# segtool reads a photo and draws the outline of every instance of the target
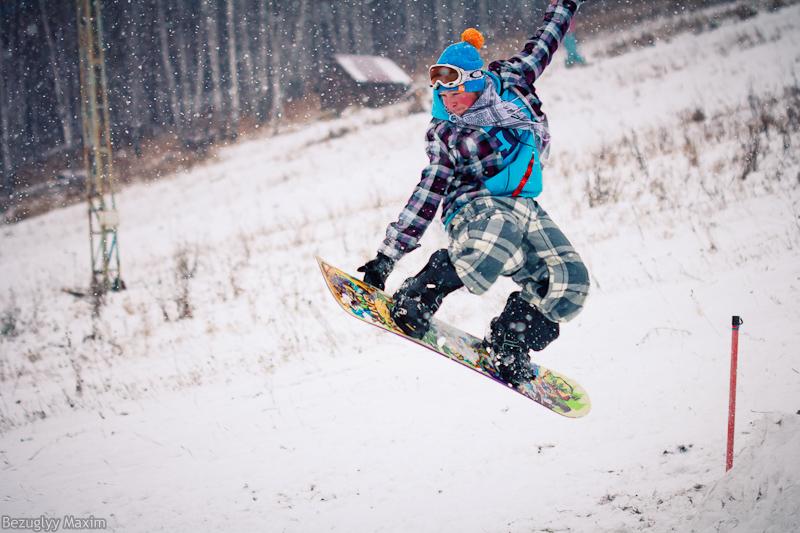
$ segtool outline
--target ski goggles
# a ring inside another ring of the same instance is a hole
[[[434,64],[429,69],[430,86],[434,88],[441,86],[445,88],[455,88],[469,81],[478,80],[484,77],[483,71],[479,69],[473,70],[465,70],[457,66],[448,64]]]

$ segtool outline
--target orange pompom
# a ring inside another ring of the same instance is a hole
[[[480,31],[474,28],[467,28],[461,35],[461,40],[467,42],[479,50],[483,47],[485,41],[484,37]]]

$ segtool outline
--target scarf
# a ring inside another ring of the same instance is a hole
[[[531,120],[520,107],[512,101],[506,101],[502,100],[491,80],[488,80],[482,93],[476,102],[461,116],[450,114],[448,119],[457,125],[479,127],[494,127],[531,130],[545,143],[550,139],[546,128],[542,123]],[[521,98],[520,95],[515,100]]]

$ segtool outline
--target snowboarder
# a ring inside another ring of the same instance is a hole
[[[521,52],[509,59],[492,62],[486,70],[479,52],[485,40],[479,31],[471,27],[462,33],[462,41],[449,45],[429,71],[433,95],[432,119],[427,132],[427,152],[430,161],[397,221],[390,224],[376,257],[359,268],[366,282],[383,290],[386,279],[401,256],[419,247],[418,242],[443,202],[442,220],[449,237],[449,248],[436,251],[418,274],[406,280],[394,295],[393,321],[408,335],[421,339],[445,296],[462,287],[475,294],[482,294],[501,276],[510,276],[522,289],[511,294],[501,314],[492,320],[485,342],[503,380],[513,385],[534,377],[528,350],[541,351],[559,336],[559,323],[573,319],[583,307],[589,288],[588,271],[568,240],[535,199],[542,191],[542,159],[547,155],[549,140],[547,121],[533,85],[551,60],[582,0],[553,0],[545,13],[543,23]]]
[[[571,68],[575,66],[586,66],[587,64],[586,60],[580,53],[578,49],[578,41],[575,32],[574,18],[567,33],[563,40],[563,44],[564,48],[567,53],[567,56],[565,60],[565,65],[567,68]]]

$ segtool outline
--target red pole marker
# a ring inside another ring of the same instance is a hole
[[[736,394],[737,366],[738,358],[738,339],[739,327],[744,323],[740,316],[732,316],[732,334],[731,357],[730,384],[728,422],[727,444],[726,465],[726,471],[731,470],[733,463],[734,430],[735,424]]]

